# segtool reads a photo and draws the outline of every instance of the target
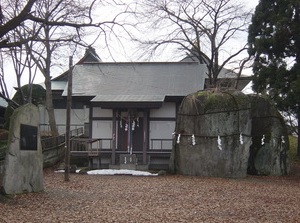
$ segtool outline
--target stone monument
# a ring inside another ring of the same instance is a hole
[[[15,110],[10,119],[10,127],[8,141],[8,150],[6,154],[2,185],[5,194],[18,194],[26,192],[38,192],[43,190],[43,159],[39,128],[39,110],[34,104],[27,104]]]

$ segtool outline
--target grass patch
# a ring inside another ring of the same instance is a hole
[[[289,146],[290,144],[289,153],[291,161],[300,161],[300,160],[297,156],[297,139],[298,141],[297,137],[293,136],[289,136]]]

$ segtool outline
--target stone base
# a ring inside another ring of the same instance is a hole
[[[135,170],[136,170],[136,164],[120,164],[120,169]]]
[[[115,170],[124,169],[135,170],[144,171],[148,171],[149,169],[149,165],[133,165],[132,163],[132,166],[123,164],[119,165],[111,165],[110,163],[109,168],[110,169],[117,169]]]
[[[116,169],[116,170],[120,169],[120,165],[115,165],[109,164],[109,169]]]
[[[147,164],[145,165],[138,165],[136,166],[136,170],[143,171],[148,171],[149,169],[149,165]]]
[[[137,163],[137,159],[135,154],[121,154],[120,157],[120,169],[123,169],[136,170]]]

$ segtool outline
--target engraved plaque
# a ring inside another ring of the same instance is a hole
[[[32,126],[23,124],[21,124],[20,129],[20,149],[23,150],[37,150],[37,128],[36,126]]]

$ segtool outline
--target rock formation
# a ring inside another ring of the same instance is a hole
[[[189,95],[184,99],[179,109],[174,138],[174,145],[170,162],[170,168],[172,172],[187,175],[224,177],[245,177],[247,174],[247,170],[249,154],[249,149],[251,142],[251,105],[247,96],[237,91],[229,92],[222,92],[204,91]]]
[[[278,111],[267,99],[254,95],[250,96],[252,106],[252,134],[252,144],[250,148],[250,152],[248,172],[249,174],[260,175],[270,175],[277,176],[286,175],[289,171],[289,166],[288,151],[289,147],[288,134],[284,121],[281,115]]]

